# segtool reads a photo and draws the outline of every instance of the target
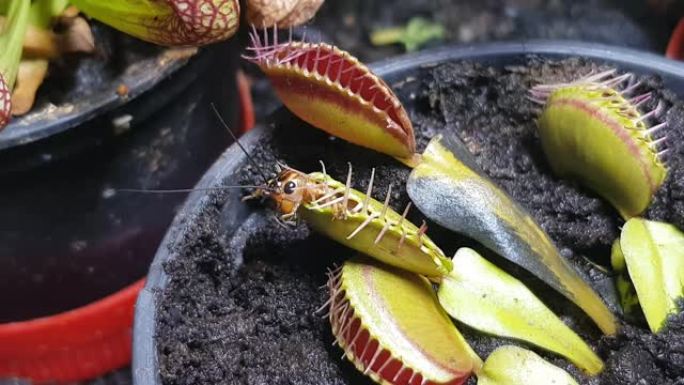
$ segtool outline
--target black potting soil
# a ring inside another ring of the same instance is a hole
[[[314,19],[305,26],[309,39],[326,41],[352,53],[365,63],[380,60],[405,52],[405,47],[400,44],[379,46],[372,44],[370,37],[374,31],[405,26],[413,19],[419,17],[444,26],[444,39],[426,42],[425,47],[447,44],[465,44],[488,41],[523,41],[537,39],[567,39],[629,47],[662,53],[678,18],[676,13],[655,13],[646,1],[595,0],[502,0],[459,1],[449,0],[402,0],[400,4],[392,0],[347,0],[325,2]],[[266,81],[256,81],[253,87],[256,103],[257,118],[265,117],[279,105]]]
[[[303,224],[295,229],[285,228],[275,222],[270,211],[253,201],[254,214],[229,238],[222,225],[224,193],[212,193],[212,201],[174,247],[179,256],[164,265],[169,278],[165,291],[159,294],[157,345],[163,384],[371,384],[371,380],[360,375],[332,344],[329,321],[313,314],[326,301],[325,269],[355,253],[311,232]],[[534,121],[538,108],[526,99],[526,89],[538,83],[570,79],[597,68],[581,60],[568,60],[558,63],[531,58],[527,66],[502,69],[487,68],[467,63],[454,63],[421,70],[421,74],[393,84],[408,109],[416,129],[420,150],[436,132],[454,133],[461,137],[486,173],[529,210],[566,256],[608,300],[611,296],[610,278],[600,266],[608,263],[610,243],[617,237],[622,223],[615,211],[595,194],[552,175],[541,151]],[[589,320],[575,307],[535,279],[479,248],[484,253],[519,277],[595,348],[606,362],[606,370],[597,378],[588,378],[564,360],[544,354],[552,362],[570,371],[582,385],[671,385],[684,383],[684,316],[673,317],[668,330],[654,337],[642,322],[626,324],[617,338],[601,337]],[[252,155],[260,166],[272,171],[275,159],[307,172],[319,170],[319,159],[326,163],[328,173],[342,181],[346,174],[347,162],[353,162],[355,188],[364,189],[372,166],[377,169],[373,196],[383,198],[389,183],[394,185],[392,206],[399,211],[408,201],[404,186],[409,170],[389,158],[329,137],[311,128],[283,110],[274,117],[275,130]],[[651,218],[667,220],[684,229],[684,105],[661,87],[658,79],[644,78],[644,90],[655,90],[660,100],[669,107],[667,115],[670,175],[647,214]],[[450,256],[461,246],[474,244],[432,224],[428,233]],[[484,358],[503,341],[458,325],[475,350]],[[262,183],[254,167],[246,166],[243,177],[244,183]],[[415,222],[424,218],[416,210],[410,215]]]

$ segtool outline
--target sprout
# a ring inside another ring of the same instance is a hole
[[[238,28],[240,9],[238,0],[72,0],[71,2],[87,15],[126,33],[146,41],[165,46],[198,46],[217,42],[232,37]]]
[[[416,51],[428,43],[435,40],[443,40],[445,36],[445,29],[441,24],[419,17],[415,17],[409,21],[405,27],[399,27],[375,30],[370,37],[372,44],[377,45],[402,44],[408,52]]]
[[[0,68],[0,129],[7,125],[10,119],[11,107],[11,93],[14,87],[22,52],[23,39],[27,29],[30,6],[30,0],[11,0],[5,6],[7,21],[3,26],[0,32]]]

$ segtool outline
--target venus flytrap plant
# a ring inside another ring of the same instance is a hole
[[[6,5],[6,15],[7,21],[0,31],[0,68],[0,130],[7,125],[11,117],[11,95],[15,82],[21,57],[24,36],[28,25],[30,6],[30,0],[11,0]]]
[[[143,40],[160,45],[171,46],[199,46],[224,40],[234,35],[239,25],[240,7],[238,0],[86,0],[71,0],[71,2],[87,15],[119,30]]]
[[[449,229],[470,236],[509,260],[522,266],[580,306],[607,335],[617,332],[617,322],[602,300],[562,257],[547,235],[522,208],[483,175],[462,144],[458,147],[453,139],[448,142],[433,141],[424,155],[416,154],[413,126],[402,104],[390,88],[368,68],[348,53],[327,44],[298,42],[290,38],[280,42],[277,29],[264,31],[262,36],[254,29],[251,35],[250,54],[245,57],[259,66],[269,78],[285,106],[301,119],[322,130],[356,144],[393,156],[414,169],[408,182],[407,191],[418,208],[431,219]]]
[[[530,99],[544,106],[539,122],[539,132],[543,148],[553,169],[558,175],[577,179],[612,203],[625,219],[638,215],[646,209],[655,193],[664,182],[667,172],[663,159],[666,136],[662,133],[667,123],[657,123],[650,127],[647,122],[658,118],[662,112],[660,106],[643,114],[638,109],[651,98],[651,93],[632,95],[639,88],[639,83],[632,82],[633,74],[616,75],[612,70],[585,77],[574,82],[536,86],[530,90]]]
[[[244,57],[257,65],[269,78],[279,97],[285,106],[304,121],[330,134],[354,143],[392,156],[408,164],[414,164],[418,161],[415,152],[415,138],[412,124],[404,108],[388,85],[367,67],[350,54],[326,43],[312,43],[293,41],[291,37],[284,41],[279,41],[278,32],[275,28],[271,32],[265,29],[262,36],[254,29],[251,34],[250,53]]]
[[[464,289],[457,268],[427,236],[425,225],[418,227],[406,220],[407,208],[402,215],[389,208],[389,190],[383,203],[370,198],[373,180],[371,175],[367,195],[351,188],[351,167],[345,183],[335,181],[324,172],[308,174],[287,168],[252,196],[268,198],[275,202],[281,221],[291,222],[300,217],[313,229],[342,244],[384,263],[391,274],[377,272],[375,268],[349,262],[330,275],[330,319],[337,342],[357,368],[379,383],[419,385],[436,384],[460,384],[476,366],[471,355],[461,342],[444,347],[440,341],[454,339],[445,334],[439,337],[430,330],[445,330],[443,308],[423,317],[424,308],[415,309],[406,298],[407,293],[435,297],[426,278],[439,285],[442,305],[460,318],[476,323],[486,321],[486,331],[502,336],[518,338],[564,355],[591,374],[599,373],[603,364],[587,345],[519,282],[489,265],[485,270],[491,279],[503,278],[501,284]],[[407,191],[418,208],[439,224],[474,238],[504,257],[524,267],[581,307],[607,335],[617,332],[617,322],[602,300],[563,258],[546,234],[526,212],[483,174],[457,139],[434,138],[423,155],[417,154],[412,124],[400,101],[387,85],[350,54],[330,45],[279,39],[276,28],[261,33],[253,30],[247,59],[258,65],[269,78],[285,106],[301,119],[326,132],[360,145],[392,156],[414,169],[408,182]],[[484,302],[470,303],[467,309],[476,314],[465,317],[452,305],[467,303],[473,292],[486,292],[494,298],[503,298],[513,289],[522,298],[523,304]],[[500,371],[497,382],[511,375],[502,369],[516,371],[517,350],[505,350],[496,356],[491,370]],[[551,373],[538,357],[530,352],[527,369]],[[404,288],[398,282],[374,286],[376,275],[388,280],[408,279],[415,282]],[[415,335],[417,349],[408,349],[407,335],[415,330],[422,333]],[[534,325],[521,323],[531,312],[544,321]],[[572,384],[567,374],[550,377],[559,383]],[[435,299],[419,302],[434,310]],[[425,361],[425,352],[438,359]],[[524,376],[509,379],[517,385]],[[409,316],[424,323],[418,326]],[[441,358],[453,366],[440,364]]]

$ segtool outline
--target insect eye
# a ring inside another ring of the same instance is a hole
[[[289,195],[294,193],[296,188],[296,184],[294,181],[290,181],[286,183],[283,189],[283,191],[284,193]]]

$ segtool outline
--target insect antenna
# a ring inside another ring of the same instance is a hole
[[[248,185],[236,185],[232,186],[222,186],[203,188],[172,189],[127,189],[129,188],[121,189],[113,189],[117,192],[136,193],[161,194],[186,193],[197,191],[219,191],[229,189],[249,189],[247,188],[267,190],[270,191],[270,189],[264,186]]]
[[[189,193],[196,191],[219,191],[229,189],[256,189],[273,193],[275,191],[268,186],[268,178],[261,167],[258,164],[252,157],[233,132],[225,121],[213,102],[210,104],[214,113],[223,127],[224,126],[234,141],[244,153],[252,165],[254,167],[264,180],[264,185],[244,185],[222,186],[203,188],[162,189],[144,189],[118,188],[113,190],[117,192],[134,193],[159,194]]]
[[[243,152],[246,156],[252,165],[262,177],[265,184],[268,184],[269,179],[263,170],[253,158],[230,128],[216,107],[215,103],[210,103],[210,104],[213,111],[219,121],[224,128],[228,131],[230,135],[238,146]]]

